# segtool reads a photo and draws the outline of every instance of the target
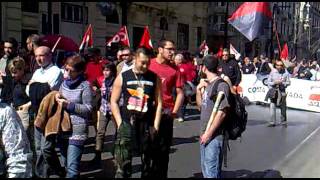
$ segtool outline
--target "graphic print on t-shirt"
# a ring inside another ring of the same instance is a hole
[[[145,94],[144,86],[151,83],[153,84],[152,82],[146,81],[140,81],[142,82],[134,81],[129,81],[128,84],[132,84],[137,85],[136,88],[137,89],[127,88],[128,93],[129,91],[130,96],[128,100],[127,109],[131,111],[143,112],[144,113],[148,111],[148,98],[151,97],[147,94]],[[143,87],[139,87],[139,83],[141,83]]]

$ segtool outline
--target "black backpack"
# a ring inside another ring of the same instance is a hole
[[[235,140],[239,138],[246,129],[247,122],[248,118],[248,114],[245,108],[245,104],[243,99],[241,98],[239,94],[234,94],[230,92],[229,97],[229,103],[231,107],[230,107],[229,111],[226,116],[223,126],[224,131],[223,136],[224,134],[223,150],[224,166],[227,167],[227,147],[230,151],[228,140]],[[210,98],[215,100],[217,93],[218,85],[222,82],[226,82],[222,79],[218,79],[216,83],[214,84],[213,89],[213,96]]]
[[[227,114],[226,118],[227,118],[224,122],[224,134],[227,135],[228,139],[233,140],[235,140],[239,138],[244,131],[245,131],[248,117],[248,114],[245,108],[245,104],[243,99],[237,93],[237,95],[230,93],[229,96],[229,103],[231,107],[230,108],[228,113]],[[216,83],[214,85],[212,89],[213,91],[211,99],[215,101],[216,95],[218,94],[217,90],[218,86],[221,82],[226,82],[222,79],[218,79]]]

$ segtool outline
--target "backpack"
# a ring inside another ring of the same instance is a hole
[[[248,118],[248,114],[245,108],[245,104],[243,99],[241,98],[239,94],[234,94],[230,92],[229,99],[230,108],[223,125],[224,125],[223,136],[223,145],[222,150],[223,154],[224,166],[227,167],[227,147],[230,151],[229,143],[228,145],[228,140],[235,140],[239,138],[246,129],[247,120]],[[217,97],[215,96],[219,93],[217,91],[218,87],[218,85],[222,82],[226,82],[222,79],[218,79],[216,83],[214,84],[213,89],[213,96]],[[213,98],[211,97],[211,99],[215,99]]]
[[[239,138],[244,131],[245,131],[248,117],[248,114],[245,108],[245,104],[243,99],[237,93],[237,95],[230,93],[229,98],[230,109],[229,110],[226,117],[227,118],[224,123],[224,135],[227,135],[228,139],[233,140],[235,140]],[[216,83],[214,85],[212,89],[213,91],[211,99],[215,101],[215,96],[219,93],[217,92],[218,86],[221,82],[226,82],[222,79],[218,79]]]

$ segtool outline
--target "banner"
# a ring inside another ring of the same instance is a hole
[[[320,85],[318,81],[303,80],[294,78],[290,78],[291,85],[286,88],[287,96],[287,107],[298,109],[311,111],[316,112],[320,112]],[[242,74],[242,80],[240,86],[242,89],[243,97],[247,97],[250,102],[261,102],[270,103],[264,100],[269,88],[263,84],[261,80],[258,80],[255,74]]]

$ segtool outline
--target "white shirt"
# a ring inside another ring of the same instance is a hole
[[[52,91],[53,90],[59,90],[61,84],[63,80],[63,75],[60,68],[59,68],[51,63],[45,68],[40,68],[35,71],[30,81],[34,82],[47,83],[48,83]],[[31,85],[27,85],[26,89],[26,93],[29,97],[29,86]]]

